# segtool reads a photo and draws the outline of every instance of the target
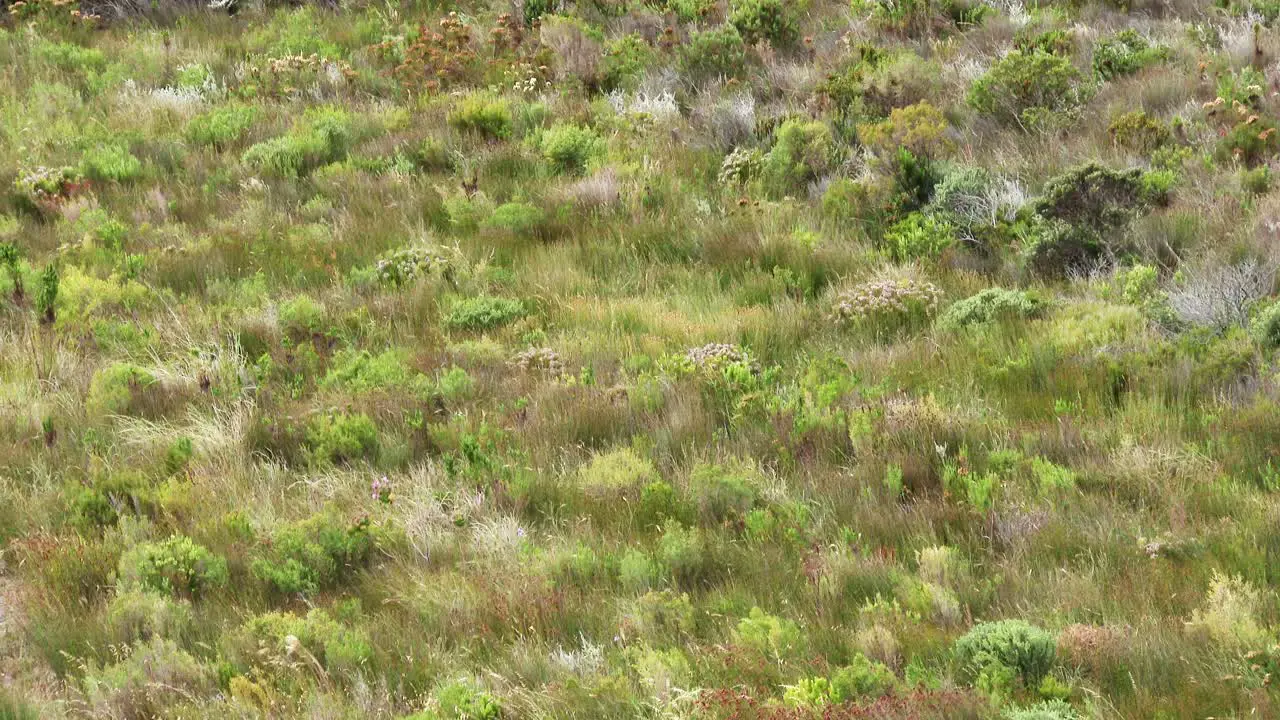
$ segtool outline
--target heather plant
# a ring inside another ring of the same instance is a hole
[[[935,216],[914,212],[885,230],[884,242],[897,261],[929,260],[935,259],[956,243],[955,229],[947,222]]]
[[[558,124],[546,131],[542,138],[541,145],[544,156],[560,173],[579,175],[583,173],[592,159],[604,152],[603,142],[592,129],[571,124]]]
[[[450,114],[448,119],[450,125],[464,132],[472,132],[491,140],[501,140],[510,138],[513,131],[513,117],[510,105],[505,99],[477,95],[464,98]]]
[[[736,27],[731,24],[721,27],[692,33],[688,42],[679,48],[679,62],[682,70],[694,80],[707,80],[719,77],[740,77],[746,69],[747,62],[746,43]]]
[[[1150,155],[1157,150],[1170,144],[1173,140],[1173,135],[1168,126],[1140,110],[1134,110],[1117,116],[1108,127],[1108,132],[1116,144],[1128,150],[1145,155]]]
[[[798,34],[798,24],[793,14],[794,4],[776,0],[736,0],[729,21],[739,32],[746,43],[751,46],[763,40],[783,48],[795,42]]]

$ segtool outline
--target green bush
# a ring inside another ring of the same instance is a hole
[[[681,70],[694,81],[701,81],[722,76],[727,77],[741,77],[746,70],[747,60],[746,45],[737,28],[732,25],[692,33],[689,42],[680,48],[679,61]]]
[[[509,139],[513,131],[513,120],[510,104],[507,100],[484,95],[472,95],[463,99],[455,109],[449,114],[448,123],[460,131],[476,133],[488,139],[499,140]]]
[[[126,146],[115,144],[105,144],[96,146],[85,151],[82,157],[79,170],[84,176],[99,182],[128,182],[140,178],[142,174],[142,162],[131,154]]]
[[[654,59],[655,52],[640,34],[629,34],[616,39],[606,44],[600,64],[601,86],[603,90],[608,91],[633,88]]]
[[[1251,335],[1258,344],[1265,349],[1272,350],[1280,347],[1280,302],[1275,302],[1262,309],[1255,317],[1250,326]]]
[[[306,295],[298,295],[280,304],[277,311],[280,327],[284,332],[292,337],[297,338],[323,334],[325,327],[326,308],[317,301]]]
[[[304,175],[321,166],[344,158],[352,141],[354,120],[347,111],[330,107],[308,109],[300,122],[287,134],[254,145],[245,152],[242,159],[247,165],[257,170],[286,177],[296,177]]]
[[[942,313],[938,320],[939,328],[946,330],[956,330],[971,326],[999,321],[1035,317],[1043,311],[1044,303],[1036,297],[1020,290],[1010,290],[1002,288],[989,288],[953,304]]]
[[[144,516],[151,516],[156,510],[155,495],[150,483],[140,473],[123,471],[104,475],[87,485],[73,484],[69,493],[69,508],[76,525],[89,528],[104,528],[116,525],[122,514],[132,514]]]
[[[374,542],[367,520],[346,523],[329,514],[320,514],[305,520],[276,528],[251,562],[251,573],[280,593],[289,594],[301,593],[310,594],[332,587],[367,562],[374,547]]]
[[[546,213],[542,208],[528,203],[518,202],[508,202],[497,207],[489,218],[483,223],[484,227],[497,229],[515,236],[523,238],[535,238],[542,234],[545,228],[547,217]]]
[[[158,389],[158,381],[148,370],[126,363],[115,363],[96,371],[91,380],[85,407],[92,415],[138,415],[146,408],[148,396],[153,388]]]
[[[781,659],[802,654],[805,648],[803,632],[795,622],[766,613],[758,607],[753,607],[747,616],[739,621],[734,633],[735,643],[739,646],[775,659]]]
[[[1220,138],[1216,151],[1216,158],[1222,162],[1238,161],[1248,167],[1253,167],[1276,155],[1280,148],[1280,135],[1275,122],[1268,118],[1260,116],[1251,116],[1252,120],[1244,119],[1234,125]]]
[[[526,312],[524,304],[518,300],[506,298],[481,295],[460,300],[453,305],[445,317],[445,325],[448,329],[471,331],[493,329],[510,323],[522,317]]]
[[[119,565],[119,580],[123,587],[136,588],[196,599],[228,581],[227,561],[185,536],[174,536],[160,542],[139,544],[122,555]]]
[[[897,679],[892,670],[882,663],[870,659],[858,652],[851,660],[849,664],[833,672],[830,679],[831,695],[833,702],[840,703],[857,700],[861,698],[879,696],[887,693],[896,686]]]
[[[258,117],[258,109],[251,105],[234,103],[215,108],[192,118],[187,124],[185,133],[189,142],[196,145],[207,145],[221,150],[239,141],[248,131]]]
[[[311,418],[306,428],[305,441],[310,457],[317,462],[343,463],[368,458],[376,454],[379,446],[377,425],[364,413],[353,414],[343,413],[320,413]]]
[[[884,242],[897,260],[903,261],[935,259],[956,242],[955,228],[948,222],[935,216],[914,212],[885,231]]]
[[[973,83],[969,91],[968,102],[976,110],[1004,122],[1025,122],[1028,118],[1028,111],[1038,110],[1059,113],[1074,109],[1083,103],[1085,91],[1081,84],[1081,74],[1068,58],[1042,51],[1036,51],[1029,54],[1014,50],[999,61],[985,74]]]
[[[1132,29],[1126,29],[1098,42],[1094,47],[1092,66],[1096,75],[1104,80],[1110,80],[1136,72],[1150,65],[1163,61],[1171,55],[1167,48],[1151,45],[1149,41]]]
[[[1172,143],[1173,135],[1168,126],[1156,119],[1149,116],[1142,110],[1135,110],[1118,116],[1109,125],[1108,132],[1116,144],[1133,152],[1148,155]]]
[[[322,609],[315,608],[302,617],[289,612],[272,612],[254,617],[247,621],[232,640],[232,655],[245,665],[257,665],[261,663],[259,648],[265,648],[278,657],[296,656],[301,649],[313,656],[327,671],[354,672],[366,666],[373,658],[373,647],[366,632],[344,626]]]
[[[568,174],[582,174],[592,159],[604,152],[604,143],[592,129],[575,125],[562,123],[555,125],[544,133],[542,140],[542,150],[545,158],[560,172]]]
[[[829,127],[824,123],[817,121],[808,122],[794,119],[785,121],[778,129],[774,146],[765,158],[762,174],[767,188],[773,193],[780,196],[805,190],[808,183],[815,181],[835,167],[838,160],[838,146]]]
[[[662,480],[657,470],[651,462],[641,457],[628,447],[614,451],[595,455],[590,462],[579,470],[579,481],[584,491],[589,495],[603,498],[632,495],[638,495],[642,489]]]
[[[1053,634],[1019,619],[1009,619],[978,624],[955,642],[954,649],[955,655],[961,666],[976,674],[997,666],[1003,666],[1016,672],[1027,688],[1035,688],[1053,666],[1056,658],[1056,639]]]
[[[502,706],[496,697],[469,681],[462,680],[444,684],[436,690],[434,694],[441,718],[445,720],[497,720],[503,716]]]
[[[779,47],[784,47],[795,43],[798,33],[798,24],[792,9],[794,3],[783,0],[736,0],[733,4],[733,10],[729,19],[732,26],[736,28],[746,44],[753,45],[763,40]]]

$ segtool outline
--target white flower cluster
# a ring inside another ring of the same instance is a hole
[[[892,315],[908,315],[914,313],[932,314],[936,311],[943,294],[941,290],[931,283],[907,279],[870,281],[842,293],[837,298],[832,312],[838,322],[848,322],[870,317],[880,317]]]

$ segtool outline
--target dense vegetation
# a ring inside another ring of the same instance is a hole
[[[1280,199],[1272,170],[1280,161],[1280,4],[1268,0],[570,0],[474,0],[284,5],[174,0],[0,0],[0,718],[775,718],[1072,720],[1277,717],[1280,644],[1280,300]]]

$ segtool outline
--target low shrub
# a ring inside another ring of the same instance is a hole
[[[1009,619],[978,624],[955,642],[954,649],[955,655],[961,666],[976,674],[1001,666],[1015,671],[1027,688],[1035,688],[1053,666],[1056,659],[1056,639],[1053,634],[1019,619]]]
[[[1134,73],[1146,67],[1164,60],[1170,56],[1170,52],[1167,48],[1152,45],[1147,39],[1132,29],[1125,29],[1098,42],[1093,49],[1092,67],[1096,75],[1103,80],[1112,80],[1118,77]]]
[[[364,631],[347,627],[333,618],[324,610],[315,607],[302,617],[289,612],[272,612],[256,616],[245,622],[231,642],[230,655],[243,665],[271,668],[271,658],[300,657],[301,652],[309,653],[322,667],[331,672],[355,672],[369,664],[374,654],[370,639]]]
[[[210,146],[221,151],[234,144],[244,137],[258,117],[258,109],[251,105],[234,103],[215,108],[192,118],[187,124],[185,132],[187,140],[193,144]]]
[[[308,519],[276,528],[258,550],[250,566],[252,574],[282,594],[311,594],[334,586],[368,561],[374,547],[374,541],[367,518],[352,522],[344,522],[329,514],[319,514]]]
[[[227,561],[185,536],[173,536],[163,541],[138,545],[126,552],[120,559],[118,580],[124,588],[137,588],[187,598],[198,599],[212,590],[226,584],[228,578]]]
[[[767,188],[777,196],[804,191],[808,184],[818,179],[831,170],[837,164],[838,146],[829,127],[824,123],[817,121],[810,122],[792,119],[785,122],[777,129],[775,145],[765,157],[762,173]]]
[[[915,212],[887,229],[884,236],[884,242],[897,261],[925,260],[936,259],[946,250],[956,243],[955,228],[945,220],[935,216]]]
[[[332,413],[327,412],[314,415],[307,424],[305,442],[310,457],[314,462],[344,463],[372,457],[379,450],[378,428],[371,418],[364,414]]]
[[[1280,301],[1267,306],[1257,313],[1250,326],[1251,335],[1257,343],[1265,349],[1272,350],[1280,347]]]
[[[104,144],[95,146],[85,151],[82,157],[79,168],[83,176],[95,181],[125,183],[141,178],[143,166],[141,161],[132,155],[126,147],[116,144]]]
[[[1014,50],[999,61],[984,75],[976,80],[969,89],[968,102],[976,110],[1007,123],[1026,122],[1030,117],[1027,112],[1035,110],[1060,113],[1075,109],[1083,103],[1087,91],[1081,80],[1081,74],[1068,58],[1039,50],[1029,53]]]
[[[526,312],[524,304],[520,300],[482,295],[463,299],[455,303],[446,315],[444,321],[447,328],[453,330],[472,331],[494,329],[510,323],[524,316]]]
[[[692,33],[687,44],[681,47],[679,53],[679,64],[682,71],[694,81],[702,81],[718,77],[741,77],[747,68],[746,44],[738,29],[732,25],[726,25],[722,27]]]
[[[588,495],[602,498],[634,495],[638,496],[641,490],[653,483],[661,481],[661,477],[651,462],[641,457],[628,447],[618,450],[596,455],[578,472],[580,485]]]
[[[882,280],[866,282],[838,295],[831,314],[838,323],[849,325],[866,325],[879,330],[892,330],[923,325],[936,312],[943,293],[932,283],[904,278],[893,280]]]
[[[1045,304],[1039,298],[1023,291],[1000,288],[989,288],[949,306],[938,319],[938,326],[945,330],[955,330],[991,322],[1035,317],[1044,311]]]
[[[513,130],[513,118],[510,104],[507,100],[484,95],[472,95],[463,99],[448,117],[449,124],[460,131],[474,133],[491,140],[505,140],[511,137]]]
[[[544,156],[553,166],[558,171],[566,174],[579,175],[583,173],[592,159],[604,152],[604,143],[592,129],[576,125],[560,123],[555,125],[544,133],[541,145]]]
[[[793,3],[789,3],[784,0],[736,0],[729,21],[738,31],[746,44],[753,45],[761,41],[767,41],[778,47],[785,47],[795,43],[798,33],[798,24],[793,12]]]

